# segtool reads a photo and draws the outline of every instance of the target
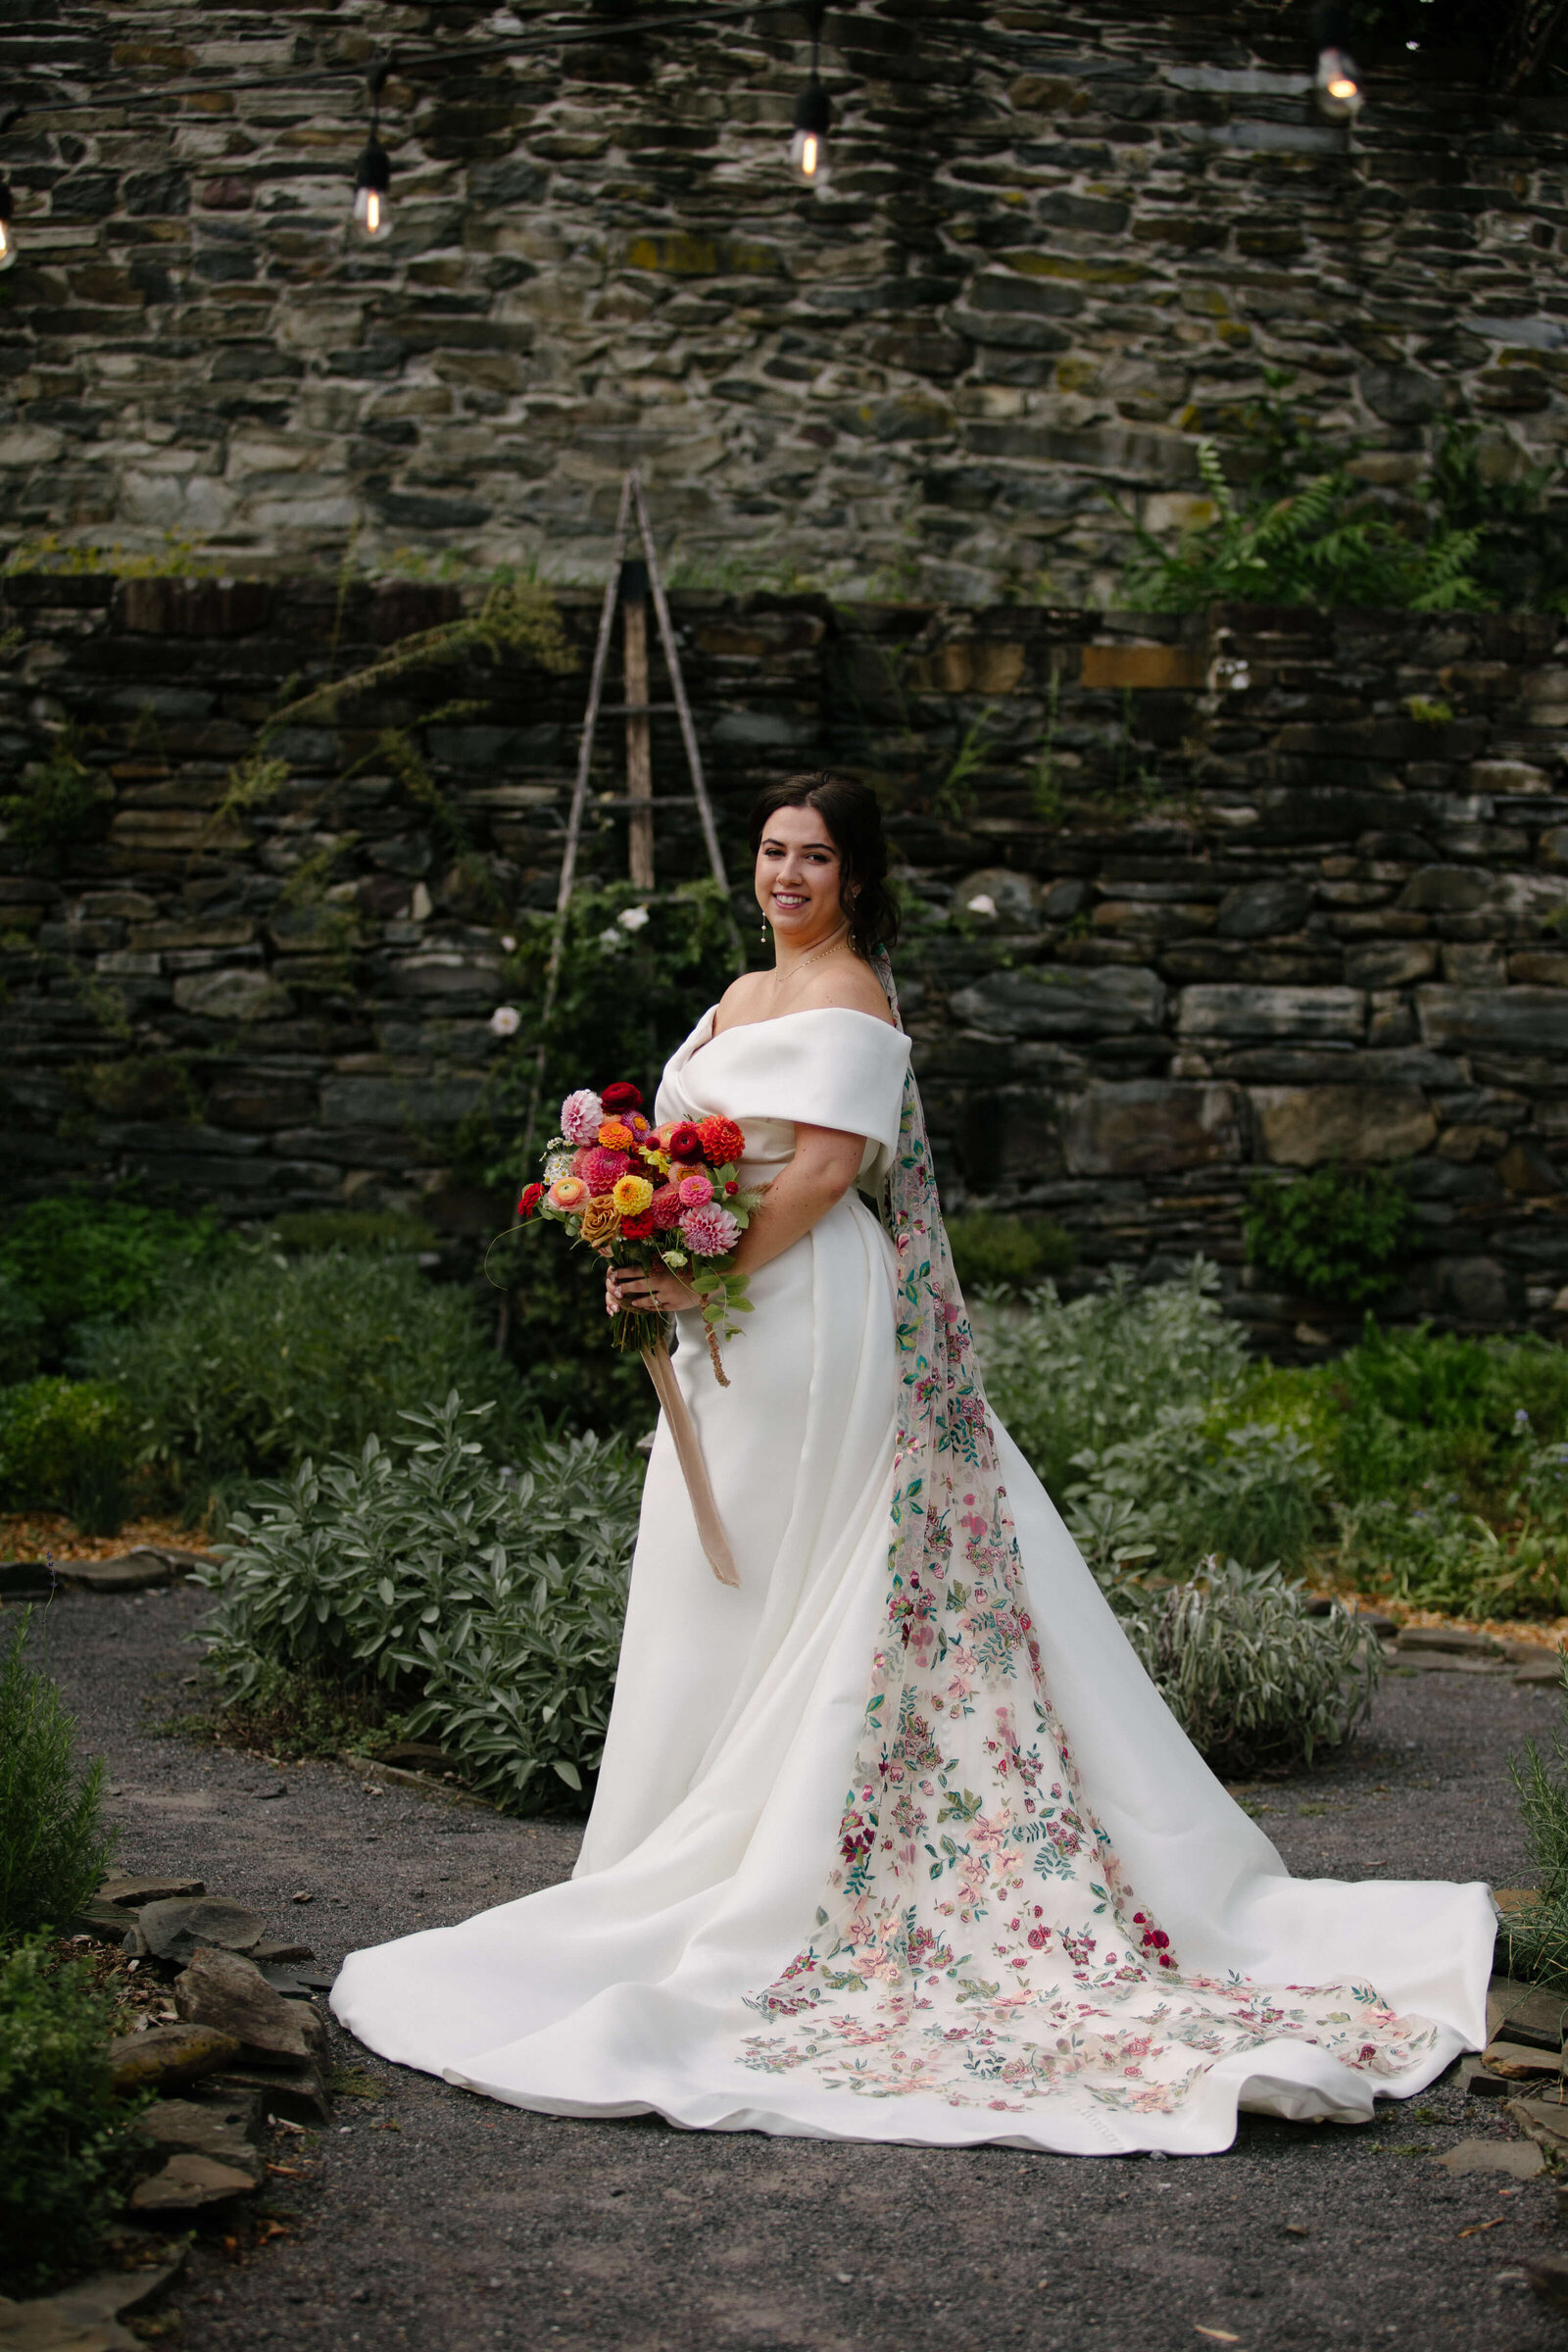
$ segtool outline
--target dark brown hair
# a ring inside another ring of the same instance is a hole
[[[867,960],[878,947],[891,952],[898,942],[899,906],[887,883],[888,854],[880,808],[873,793],[863,783],[823,770],[799,774],[762,788],[751,809],[749,835],[754,863],[769,819],[783,808],[809,808],[820,815],[841,858],[840,905],[850,926],[850,944]]]

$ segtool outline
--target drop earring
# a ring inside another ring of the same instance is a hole
[[[760,926],[760,943],[765,945],[767,942],[767,923],[764,915],[761,920]]]

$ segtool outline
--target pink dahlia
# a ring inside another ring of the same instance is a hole
[[[630,1163],[626,1152],[596,1147],[584,1153],[581,1171],[588,1184],[590,1192],[596,1196],[610,1194],[620,1178],[628,1172]]]
[[[657,1230],[667,1231],[678,1225],[684,1212],[677,1188],[673,1185],[664,1185],[656,1190],[649,1208]]]
[[[682,1238],[693,1254],[704,1257],[727,1256],[737,1246],[741,1237],[742,1228],[730,1212],[716,1205],[710,1204],[690,1209],[682,1216],[679,1229]]]
[[[693,1209],[705,1206],[713,1200],[713,1187],[710,1177],[700,1172],[694,1172],[681,1179],[678,1188],[680,1200],[684,1208]]]
[[[599,1128],[606,1115],[600,1097],[591,1090],[581,1089],[569,1095],[562,1104],[561,1116],[562,1134],[566,1142],[577,1146],[593,1144],[597,1139]]]

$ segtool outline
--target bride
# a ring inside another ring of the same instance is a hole
[[[753,815],[757,898],[774,934],[775,969],[736,980],[670,1058],[658,1094],[658,1120],[727,1116],[745,1129],[744,1182],[768,1188],[738,1250],[755,1307],[716,1386],[691,1297],[671,1275],[611,1274],[606,1304],[672,1309],[681,1341],[675,1362],[740,1578],[731,1589],[710,1571],[665,1422],[650,1457],[612,1722],[594,1806],[572,1880],[467,1921],[350,1956],[332,1993],[336,2015],[375,2051],[513,2104],[576,2117],[656,2112],[681,2127],[1098,2154],[1217,2151],[1232,2141],[1238,2109],[1364,2122],[1378,2094],[1409,2097],[1483,2039],[1495,1913],[1485,1886],[1292,1881],[1268,1839],[1213,1778],[1160,1701],[1037,1479],[986,1406],[941,1217],[919,1102],[885,952],[897,926],[876,802],[860,785],[813,774],[766,789]]]

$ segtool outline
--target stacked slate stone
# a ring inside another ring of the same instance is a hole
[[[1142,0],[858,0],[828,16],[823,69],[836,105],[833,183],[820,198],[792,187],[781,165],[807,47],[787,16],[653,31],[648,9],[603,0],[604,40],[525,53],[516,42],[594,12],[407,7],[378,25],[307,6],[274,23],[248,7],[62,0],[6,25],[6,90],[28,108],[4,144],[20,237],[0,351],[0,534],[159,549],[170,532],[237,568],[285,571],[355,549],[368,563],[443,551],[478,565],[535,556],[558,577],[603,566],[622,469],[636,461],[693,579],[773,581],[980,603],[1004,596],[1107,603],[1135,517],[1161,534],[1210,511],[1195,466],[1198,435],[1238,446],[1268,368],[1294,369],[1293,399],[1387,492],[1409,487],[1445,416],[1474,416],[1497,479],[1562,440],[1568,330],[1561,295],[1566,100],[1478,88],[1476,60],[1390,47],[1354,134],[1312,111],[1303,12],[1257,0],[1205,8]],[[356,252],[344,229],[353,160],[365,134],[364,71],[382,29],[397,47],[381,123],[395,164],[391,237]]]
[[[1272,1347],[1314,1346],[1354,1319],[1270,1292],[1243,1262],[1241,1208],[1255,1173],[1407,1163],[1423,1242],[1393,1314],[1432,1313],[1460,1328],[1562,1327],[1568,1307],[1568,645],[1553,618],[1220,611],[1203,626],[1009,606],[968,611],[700,593],[675,597],[676,625],[731,874],[746,875],[745,813],[760,781],[832,760],[878,780],[913,913],[898,966],[949,1202],[1049,1210],[1079,1237],[1087,1273],[1115,1261],[1155,1269],[1200,1249],[1222,1264],[1232,1303]],[[528,1052],[489,1027],[509,990],[502,940],[525,911],[553,906],[585,680],[475,656],[269,741],[283,776],[271,798],[235,806],[230,779],[270,709],[459,609],[456,593],[405,586],[336,598],[326,586],[30,576],[8,581],[3,614],[17,641],[0,693],[0,757],[17,772],[68,737],[104,796],[90,830],[48,861],[0,843],[0,1041],[10,1182],[26,1193],[132,1175],[241,1216],[317,1204],[420,1206],[455,1230],[495,1230],[512,1204],[458,1182],[454,1136],[503,1054]],[[694,812],[660,808],[660,882],[707,871]],[[625,875],[624,816],[607,808],[589,828],[587,873]],[[427,781],[416,789],[379,757],[387,725],[410,727]],[[654,718],[657,788],[677,791],[683,771],[672,718]],[[566,633],[587,654],[598,603],[564,599]],[[594,791],[622,794],[619,747],[606,730]]]

